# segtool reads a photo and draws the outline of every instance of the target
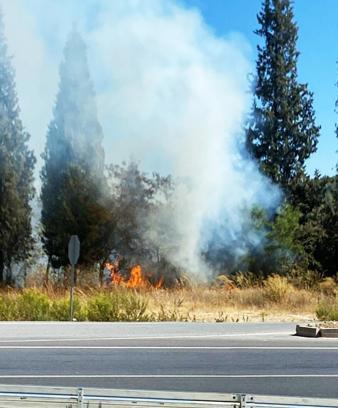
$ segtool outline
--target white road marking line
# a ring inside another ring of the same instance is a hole
[[[214,379],[221,378],[338,378],[338,374],[253,374],[235,375],[221,374],[217,375],[189,374],[147,374],[143,375],[141,374],[137,375],[119,374],[58,374],[56,375],[0,375],[0,379],[41,379],[45,378],[49,379],[56,378],[90,378],[88,379],[97,378],[210,378]]]
[[[82,338],[61,338],[63,337],[53,339],[49,338],[29,339],[10,339],[8,340],[4,339],[0,340],[0,343],[21,342],[44,342],[67,341],[89,341],[122,340],[159,340],[182,339],[189,339],[220,338],[249,336],[269,336],[290,335],[293,333],[290,331],[285,331],[281,332],[271,332],[249,333],[238,333],[218,334],[196,335],[178,335],[156,336],[138,336],[116,337],[104,337]]]
[[[60,345],[36,345],[32,346],[12,345],[0,345],[0,349],[8,350],[12,349],[15,350],[22,349],[35,350],[33,349],[41,350],[45,349],[50,350],[66,349],[75,350],[130,350],[187,350],[210,350],[214,351],[221,350],[311,350],[309,351],[317,350],[324,350],[337,351],[338,347],[309,346],[308,347],[298,346],[227,346],[84,346],[70,345],[66,346]]]

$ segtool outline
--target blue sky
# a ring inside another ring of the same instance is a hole
[[[141,0],[137,2],[122,0],[0,0],[0,4],[4,12],[6,33],[16,72],[16,80],[23,122],[32,136],[31,142],[38,158],[44,147],[46,130],[50,120],[58,84],[58,69],[66,37],[73,22],[77,22],[80,29],[89,45],[91,71],[98,95],[109,87],[109,83],[104,82],[103,78],[111,78],[100,71],[102,67],[116,71],[119,65],[112,56],[112,40],[118,33],[115,29],[124,17],[124,7],[128,4],[137,4],[139,14],[144,22],[144,26],[139,27],[141,34],[150,30],[150,36],[153,41],[152,23],[157,20],[163,25],[154,27],[158,38],[150,44],[146,41],[136,50],[132,41],[134,31],[126,19],[122,39],[126,41],[126,31],[131,42],[126,43],[125,51],[132,50],[126,58],[135,59],[137,65],[140,61],[144,61],[145,77],[153,66],[159,67],[163,58],[168,58],[157,44],[172,45],[167,36],[172,36],[174,45],[170,52],[168,64],[179,61],[181,48],[190,44],[190,37],[196,39],[195,51],[203,52],[204,43],[198,37],[200,28],[192,16],[186,16],[188,24],[172,19],[170,26],[164,12],[154,12],[158,20],[149,18],[148,8],[155,4],[168,5],[171,0]],[[338,115],[333,111],[338,92],[336,85],[338,78],[338,71],[336,63],[338,59],[338,0],[295,0],[295,18],[299,28],[298,49],[300,53],[298,68],[300,81],[308,83],[310,89],[314,94],[314,105],[317,121],[321,128],[318,151],[311,156],[306,165],[311,175],[317,167],[323,174],[334,174],[338,148],[335,133],[335,124],[338,120]],[[187,9],[197,11],[202,17],[213,37],[230,38],[229,43],[236,44],[232,39],[234,33],[238,33],[245,39],[238,46],[250,61],[250,65],[254,71],[258,38],[253,32],[258,26],[256,16],[261,7],[262,0],[172,0]],[[111,138],[123,133],[109,127],[115,123],[110,114],[115,110],[114,103],[112,109],[101,119],[105,132],[105,139],[109,142]],[[99,41],[105,62],[95,57],[95,41]],[[114,100],[115,94],[111,85],[106,95],[101,95],[101,107],[106,96]],[[127,148],[135,146],[135,141],[128,144],[126,139]],[[174,44],[176,35],[183,36]],[[150,61],[145,61],[145,55],[151,56]],[[176,78],[176,85],[180,82],[181,78]],[[120,77],[124,73],[114,72]],[[136,139],[141,143],[139,134]],[[100,95],[96,96],[100,104]],[[116,146],[110,150],[117,151]],[[171,31],[165,32],[169,26]],[[222,70],[227,68],[216,66]]]
[[[307,163],[308,171],[312,174],[317,167],[323,174],[334,174],[337,158],[337,140],[335,136],[335,124],[338,120],[338,116],[334,111],[334,105],[338,95],[338,89],[334,86],[338,79],[338,71],[336,63],[338,59],[338,0],[295,0],[294,4],[295,18],[299,28],[298,49],[300,53],[298,68],[300,81],[309,83],[309,88],[314,94],[314,106],[316,114],[317,122],[321,127],[321,135],[316,153],[311,156]],[[252,46],[251,58],[253,62],[256,57],[256,47],[258,38],[253,32],[257,27],[257,21],[256,16],[261,7],[261,0],[181,0],[181,2],[189,7],[197,8],[203,16],[206,22],[218,36],[228,36],[230,32],[240,32]]]

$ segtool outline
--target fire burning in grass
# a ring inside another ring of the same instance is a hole
[[[141,289],[148,289],[152,288],[157,289],[163,288],[163,277],[160,278],[155,284],[150,281],[144,274],[140,265],[136,265],[131,268],[130,274],[129,278],[126,278],[119,272],[117,263],[107,263],[106,268],[110,271],[111,281],[114,286],[123,286],[128,288]]]

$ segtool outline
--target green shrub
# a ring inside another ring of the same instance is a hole
[[[60,299],[56,299],[52,301],[51,308],[51,312],[50,314],[51,320],[61,321],[65,321],[69,320],[70,313],[69,300],[70,299],[62,298]]]
[[[146,312],[147,310],[148,302],[143,298],[139,294],[127,292],[120,295],[121,306],[120,316],[120,320],[127,321],[145,321],[149,319],[149,318]]]
[[[115,290],[83,296],[74,295],[74,318],[78,321],[146,321],[151,318],[147,313],[147,309],[148,303],[144,297],[137,293],[129,290]],[[13,320],[24,320],[39,321],[44,320],[69,321],[69,300],[68,296],[55,297],[54,299],[50,299],[44,292],[33,289],[28,289],[20,292],[7,293],[0,295],[0,320],[4,321]]]
[[[87,316],[89,321],[142,321],[149,320],[146,313],[147,309],[147,302],[138,294],[133,292],[120,290],[115,292],[115,290],[110,292],[106,292],[94,295],[87,301]]]
[[[58,321],[68,321],[70,316],[70,307],[69,298],[65,297],[56,299],[52,302],[51,306],[50,319]],[[74,301],[74,318],[78,321],[83,321],[87,320],[87,309],[86,304],[82,303],[76,295]]]
[[[15,299],[13,299],[7,294],[5,295],[1,295],[0,300],[0,320],[2,321],[6,321],[17,320],[17,312]]]
[[[50,320],[50,301],[47,295],[41,292],[34,289],[27,289],[17,296],[15,304],[16,308],[17,318],[19,320],[28,320],[35,321]]]
[[[120,321],[119,305],[119,301],[118,296],[113,296],[105,293],[95,295],[88,300],[87,305],[87,315],[89,321]]]
[[[48,297],[48,295],[41,291],[34,289],[27,289],[19,293],[7,293],[0,296],[0,320],[5,321],[15,320],[42,321],[49,321],[53,320],[60,321],[65,321],[69,320],[69,298],[65,297],[57,298],[53,300]],[[86,320],[87,318],[85,305],[81,303],[77,296],[74,299],[74,316],[76,320],[81,321]]]
[[[322,303],[320,303],[317,308],[316,313],[317,318],[320,320],[334,321],[338,321],[338,306],[334,304]]]

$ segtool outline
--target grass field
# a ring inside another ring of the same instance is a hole
[[[258,283],[231,282],[225,278],[214,285],[193,285],[171,289],[130,289],[125,287],[85,288],[75,288],[75,316],[76,320],[103,321],[194,321],[217,322],[297,321],[302,322],[318,318],[322,320],[338,320],[338,287],[336,281],[330,278],[321,282],[313,288],[300,288],[293,284],[286,278],[274,275]],[[0,294],[0,320],[69,320],[69,295],[67,289],[50,286],[42,288],[30,288],[22,290],[3,289]]]

